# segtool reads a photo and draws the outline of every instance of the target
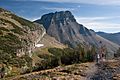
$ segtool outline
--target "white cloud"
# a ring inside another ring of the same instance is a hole
[[[76,17],[77,22],[84,25],[86,27],[90,29],[92,29],[96,31],[102,31],[112,33],[116,32],[120,32],[120,24],[116,23],[104,22],[101,20],[109,19],[117,17],[117,16],[113,17]],[[99,21],[100,20],[102,21]]]
[[[63,2],[76,3],[80,3],[91,4],[104,5],[120,5],[120,0],[31,0],[34,1],[43,1],[56,2]]]
[[[108,16],[104,17],[74,17],[78,19],[77,20],[86,22],[97,21],[108,20],[113,19],[120,18],[120,16]]]
[[[76,9],[72,8],[65,8],[55,7],[51,8],[53,7],[44,7],[44,9],[51,10],[60,11],[64,11],[68,10],[72,11]]]

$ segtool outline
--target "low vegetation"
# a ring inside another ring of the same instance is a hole
[[[8,20],[0,18],[0,24],[4,26],[2,26],[0,26],[0,76],[1,78],[1,73],[3,73],[3,76],[2,77],[6,74],[10,76],[12,75],[17,75],[17,73],[23,73],[30,72],[32,69],[32,59],[28,56],[27,55],[20,57],[16,56],[16,55],[18,51],[19,50],[26,47],[27,43],[27,40],[22,38],[22,37],[20,38],[19,36],[23,36],[26,32],[23,28],[21,28],[14,23]],[[13,73],[13,72],[9,74],[10,70],[11,71],[9,67],[14,68],[12,67],[16,67],[17,68],[16,71],[15,72],[16,74]],[[17,69],[21,69],[23,68],[26,67],[25,70],[22,71],[18,70]],[[8,26],[10,26],[10,28],[8,27],[7,29],[7,25]],[[28,24],[24,24],[25,22],[22,24],[26,25]],[[4,25],[5,26],[6,26],[5,28]]]
[[[34,66],[33,71],[38,71],[40,70],[52,68],[60,65],[68,65],[76,63],[88,62],[92,62],[94,59],[95,52],[95,48],[93,46],[90,50],[86,51],[83,49],[85,48],[83,48],[79,45],[78,47],[74,49],[72,48],[66,48],[62,49],[58,48],[49,48],[48,50],[51,54],[52,55],[48,54],[39,54],[38,56],[41,60],[41,62],[40,63],[36,63],[35,68]]]

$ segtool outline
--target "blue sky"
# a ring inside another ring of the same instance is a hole
[[[23,17],[32,21],[38,19],[44,14],[52,12],[61,11],[63,11],[68,10],[72,12],[76,19],[79,23],[84,25],[85,26],[90,29],[92,29],[96,31],[102,31],[110,33],[120,32],[120,0],[0,0],[0,7],[7,9],[13,12],[18,15]]]

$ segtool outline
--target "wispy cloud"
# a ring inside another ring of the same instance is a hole
[[[116,18],[117,16],[114,17],[76,17],[77,20],[80,24],[82,24],[87,27],[87,28],[95,30],[95,31],[104,31],[104,32],[111,32],[114,33],[114,32],[119,32],[120,31],[120,24],[119,23],[110,23],[110,22],[106,22],[104,21],[104,22],[102,20],[105,20],[105,19],[112,19],[112,18]],[[118,17],[119,17],[119,16]]]
[[[102,17],[77,17],[76,16],[77,20],[86,22],[97,21],[108,20],[113,19],[120,18],[120,16],[106,16]]]
[[[76,9],[72,8],[64,8],[60,7],[62,8],[58,7],[42,7],[42,9],[44,9],[54,11],[67,11],[65,10],[73,11]],[[26,18],[29,20],[34,21],[41,18],[40,16],[36,17]]]
[[[44,7],[44,9],[49,10],[60,11],[64,11],[68,10],[72,11],[76,9],[72,8],[67,8],[55,7]]]
[[[75,3],[82,3],[89,4],[102,5],[120,5],[120,0],[15,0],[18,1],[42,1],[55,2],[62,2]]]

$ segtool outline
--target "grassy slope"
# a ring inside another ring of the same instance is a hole
[[[37,28],[35,24],[32,23],[34,22],[31,22],[20,17],[19,17],[16,15],[6,10],[0,8],[0,57],[1,55],[0,60],[0,65],[5,65],[3,66],[9,70],[8,65],[9,66],[13,67],[12,68],[12,73],[8,76],[16,75],[20,73],[20,68],[27,65],[29,67],[31,64],[31,58],[27,56],[19,57],[16,56],[16,52],[17,53],[19,49],[24,49],[28,46],[31,41],[29,37],[30,36],[26,36],[32,33],[30,32],[33,31],[34,31],[36,27]],[[0,66],[0,70],[1,69],[4,67],[2,66]]]

